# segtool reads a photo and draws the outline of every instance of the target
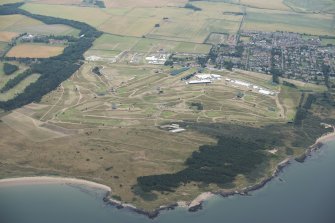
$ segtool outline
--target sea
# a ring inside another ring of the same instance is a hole
[[[204,203],[203,209],[193,213],[183,208],[167,211],[162,211],[157,218],[151,220],[147,217],[125,209],[121,209],[105,204],[102,200],[104,192],[90,189],[66,185],[25,185],[0,188],[0,223],[335,223],[335,140],[324,145],[320,150],[316,151],[303,163],[292,161],[290,165],[284,168],[281,173],[264,187],[245,196],[237,195],[226,198],[215,196]]]

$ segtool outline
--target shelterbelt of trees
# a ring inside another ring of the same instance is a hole
[[[64,50],[62,54],[54,57],[43,59],[39,59],[35,62],[31,63],[29,71],[30,74],[36,73],[40,74],[40,78],[34,83],[28,86],[24,91],[16,97],[10,100],[0,102],[0,108],[7,110],[11,110],[17,108],[34,101],[39,101],[42,97],[44,95],[57,88],[60,84],[71,76],[82,64],[84,59],[83,54],[91,47],[94,40],[103,34],[99,31],[85,23],[71,20],[40,15],[33,14],[19,8],[24,3],[16,3],[14,4],[7,4],[0,6],[0,15],[6,15],[19,14],[42,21],[46,24],[60,24],[67,25],[80,30],[80,38],[70,44]],[[16,58],[9,58],[12,60]]]

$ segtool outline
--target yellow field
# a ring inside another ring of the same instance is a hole
[[[18,36],[18,33],[13,32],[9,32],[3,31],[4,32],[0,32],[0,41],[3,42],[7,42],[11,41],[14,37]]]
[[[6,56],[8,57],[29,58],[46,58],[59,55],[63,52],[64,47],[58,46],[39,45],[35,44],[21,44],[14,47],[8,52]]]
[[[16,14],[14,15],[8,15],[0,16],[0,32],[9,33],[26,33],[24,32],[35,34],[51,34],[58,35],[56,34],[67,35],[76,35],[78,31],[78,30],[68,26],[59,24],[49,25],[43,23],[43,22],[21,15]],[[7,34],[2,34],[5,35],[9,35]]]
[[[38,3],[47,4],[51,4],[68,5],[78,5],[82,3],[82,0],[33,0],[30,2]]]
[[[183,5],[188,1],[186,0],[154,0],[156,1],[148,0],[135,0],[137,1],[131,0],[106,0],[104,1],[107,8],[125,8],[144,7],[153,7],[172,6],[179,6]]]
[[[156,23],[159,23],[161,19],[153,18],[142,18],[127,16],[112,16],[111,18],[106,21],[101,25],[98,28],[103,31],[108,33],[115,34],[140,37],[146,34],[151,31],[154,27]]]
[[[85,7],[81,7],[65,5],[55,5],[51,6],[47,4],[39,4],[27,3],[22,6],[22,9],[26,10],[35,14],[47,15],[50,16],[63,18],[73,20],[81,21],[96,27],[106,21],[111,16],[108,12],[104,10],[99,8]]]

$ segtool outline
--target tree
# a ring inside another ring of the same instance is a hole
[[[9,75],[15,72],[19,69],[18,66],[8,63],[4,63],[3,70],[6,75]]]

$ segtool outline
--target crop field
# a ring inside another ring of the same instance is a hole
[[[128,51],[136,53],[145,53],[143,54],[153,53],[163,49],[164,52],[173,53],[177,52],[180,53],[203,54],[210,52],[211,45],[206,44],[202,44],[187,42],[182,42],[165,40],[157,39],[146,38],[126,37],[114,35],[104,34],[99,38],[95,41],[93,47],[84,55],[89,56],[93,55],[106,58],[113,57],[119,55],[123,52]]]
[[[62,5],[80,5],[82,2],[82,0],[31,0],[33,1],[29,1],[35,3],[47,4],[51,4],[53,5],[57,4]]]
[[[140,37],[146,34],[152,30],[154,28],[155,24],[160,22],[160,19],[154,18],[143,18],[128,16],[112,16],[98,27],[101,30],[107,33],[123,35]]]
[[[7,39],[15,33],[22,33],[26,32],[36,34],[44,34],[67,35],[78,35],[79,31],[68,26],[58,24],[56,25],[47,25],[39,21],[25,16],[19,15],[7,15],[5,16],[0,16],[0,32],[4,34],[1,35],[2,38],[7,38]]]
[[[0,0],[0,5],[5,4],[9,4],[14,3],[21,2],[21,0]]]
[[[283,2],[288,6],[294,10],[300,12],[319,12],[334,13],[335,11],[334,1],[330,0],[284,0]]]
[[[0,42],[8,42],[12,40],[12,39],[18,35],[18,33],[12,32],[0,32]]]
[[[21,44],[13,47],[6,55],[7,57],[28,58],[46,58],[54,56],[56,56],[62,53],[64,48],[63,46],[54,46],[38,44]]]
[[[121,0],[123,1],[115,0],[104,0],[106,7],[111,8],[125,8],[144,7],[154,7],[173,6],[183,6],[188,1],[186,0],[158,0],[154,1],[146,0],[139,0],[135,1],[129,0]]]
[[[283,0],[246,0],[241,0],[240,3],[241,4],[252,7],[266,9],[284,10],[288,11],[291,9],[286,5],[284,4]]]
[[[27,3],[22,6],[22,9],[26,10],[32,13],[57,17],[84,22],[91,25],[95,27],[103,23],[110,18],[111,14],[104,10],[99,8],[85,7],[72,6],[66,5],[53,5],[51,6],[47,4],[39,4]]]
[[[246,21],[244,22],[243,29],[246,30],[252,30],[275,31],[288,31],[292,32],[305,33],[317,35],[334,35],[334,17],[327,15],[300,14],[292,13],[285,13],[277,11],[270,11],[255,9],[248,9],[247,12]]]

